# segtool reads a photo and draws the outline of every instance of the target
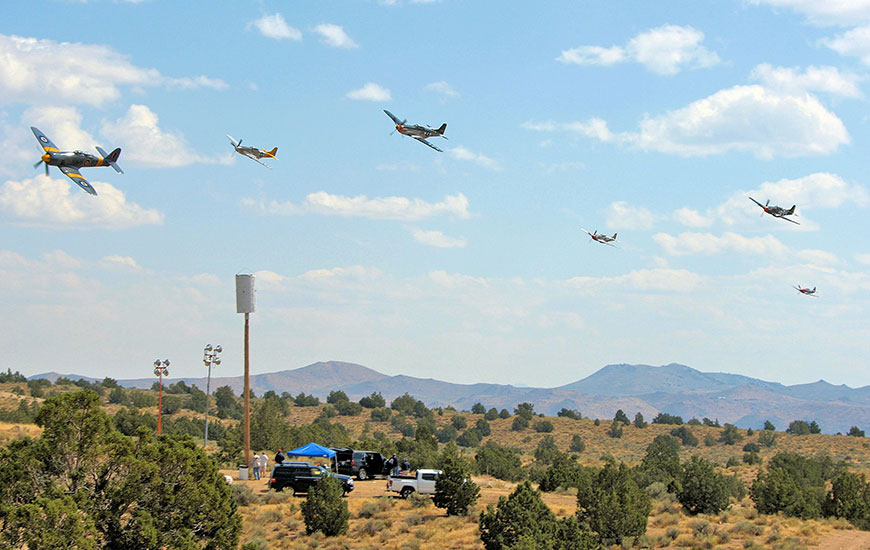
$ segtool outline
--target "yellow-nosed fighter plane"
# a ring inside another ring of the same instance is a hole
[[[44,162],[46,176],[49,176],[49,166],[56,166],[69,178],[88,193],[93,195],[97,195],[96,191],[80,173],[79,169],[83,167],[110,166],[119,173],[124,173],[116,163],[122,149],[117,148],[108,155],[101,147],[95,146],[102,157],[98,157],[78,150],[72,151],[60,151],[47,136],[34,126],[30,128],[40,143],[44,151],[40,161],[34,164],[34,169]]]
[[[241,139],[237,141],[231,136],[227,135],[236,152],[251,159],[270,169],[272,167],[259,159],[268,158],[277,159],[276,155],[277,147],[274,147],[270,152],[256,147],[244,146],[241,145],[242,141]]]

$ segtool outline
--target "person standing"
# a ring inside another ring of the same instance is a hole
[[[252,457],[250,466],[253,471],[253,476],[254,480],[260,480],[260,456],[255,453],[253,459]]]
[[[260,462],[260,472],[261,476],[268,476],[268,458],[264,450],[259,458]]]

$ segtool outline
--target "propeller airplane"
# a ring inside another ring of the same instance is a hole
[[[818,297],[815,293],[816,293],[816,286],[811,289],[802,287],[799,285],[792,287],[805,296]]]
[[[407,120],[400,120],[388,110],[383,110],[393,121],[396,125],[395,130],[404,135],[411,137],[433,149],[439,152],[444,152],[430,142],[425,138],[438,137],[447,138],[443,135],[446,129],[446,123],[443,123],[439,128],[435,129],[427,126],[417,125],[406,125]]]
[[[751,197],[747,197],[764,210],[763,213],[766,213],[774,217],[782,219],[798,225],[801,223],[786,217],[787,216],[795,215],[795,204],[789,210],[778,206],[769,206],[769,200],[763,205]]]
[[[49,166],[56,166],[69,178],[89,194],[97,195],[97,193],[87,180],[80,174],[79,169],[83,167],[110,166],[119,173],[124,174],[116,162],[122,149],[117,148],[108,154],[100,147],[95,146],[101,156],[99,157],[78,150],[72,151],[60,151],[47,136],[35,127],[30,127],[44,151],[40,161],[34,164],[34,169],[43,163],[45,167],[45,175],[49,177]]]
[[[270,169],[272,167],[259,159],[268,158],[277,160],[276,154],[277,150],[275,146],[270,152],[256,147],[242,146],[242,141],[241,139],[237,141],[231,136],[227,135],[236,152],[251,159]]]
[[[617,233],[614,233],[613,236],[608,236],[604,234],[598,234],[597,230],[590,232],[582,228],[581,229],[589,235],[591,239],[599,243],[603,244],[617,248],[616,245],[612,244],[612,241],[615,241],[617,237]]]

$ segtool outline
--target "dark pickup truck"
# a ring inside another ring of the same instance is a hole
[[[338,473],[356,477],[360,480],[365,480],[373,478],[375,476],[385,476],[389,473],[386,466],[386,460],[379,452],[355,450],[348,448],[333,448],[336,453],[335,461]]]
[[[295,493],[307,493],[310,487],[322,478],[330,476],[339,479],[342,483],[344,495],[354,490],[354,482],[349,476],[333,473],[325,468],[306,462],[284,462],[273,467],[269,481],[269,487],[277,491],[281,491],[286,487],[291,487]]]

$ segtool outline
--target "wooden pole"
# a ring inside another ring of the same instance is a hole
[[[158,406],[158,413],[157,434],[161,436],[162,418],[162,373],[159,377],[159,383]]]
[[[245,313],[244,344],[244,416],[243,443],[245,455],[245,463],[248,467],[251,462],[250,431],[250,394],[249,371],[249,313]]]

